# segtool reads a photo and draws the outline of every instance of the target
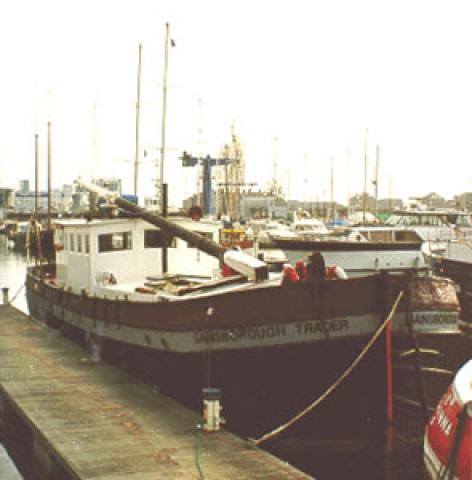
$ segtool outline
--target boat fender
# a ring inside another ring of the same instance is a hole
[[[221,273],[222,277],[228,277],[233,276],[239,274],[229,266],[227,264],[223,264],[222,268],[221,269]]]
[[[348,279],[347,275],[342,267],[335,265],[330,266],[326,267],[325,272],[325,278],[330,279]]]
[[[281,285],[285,285],[297,283],[299,280],[299,276],[293,266],[289,264],[285,264],[283,268],[283,271]]]
[[[298,260],[295,266],[295,270],[298,275],[300,281],[303,281],[307,279],[308,274],[306,265],[304,261],[302,260]]]
[[[426,428],[423,454],[426,466],[431,478],[452,478],[460,480],[470,479],[472,471],[470,457],[470,448],[472,437],[472,404],[470,392],[470,382],[472,367],[472,362],[470,359],[457,373],[452,384],[447,389],[437,406]]]

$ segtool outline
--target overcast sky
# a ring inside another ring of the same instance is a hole
[[[0,103],[0,185],[15,187],[22,178],[34,179],[34,133],[36,127],[40,137],[41,187],[46,188],[46,126],[49,114],[52,127],[53,186],[71,182],[79,175],[114,176],[123,177],[125,190],[132,192],[138,45],[143,44],[142,85],[141,149],[149,150],[148,160],[157,158],[160,141],[165,23],[170,22],[170,35],[177,45],[169,51],[169,81],[165,176],[170,186],[171,201],[175,202],[195,189],[195,172],[181,167],[178,158],[183,150],[217,156],[222,145],[230,140],[231,123],[244,144],[247,166],[246,181],[254,181],[263,189],[272,176],[274,154],[281,183],[297,199],[329,198],[329,162],[333,156],[335,196],[342,203],[349,194],[363,190],[365,130],[367,134],[369,182],[374,177],[375,145],[380,145],[379,197],[392,195],[402,197],[435,191],[449,198],[455,193],[472,190],[470,166],[472,158],[472,84],[471,61],[472,37],[470,1],[314,1],[215,1],[141,0],[119,1],[1,1],[0,6]],[[152,163],[140,167],[140,191],[148,194],[158,170]]]

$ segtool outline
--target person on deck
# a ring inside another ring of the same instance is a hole
[[[319,251],[315,251],[308,257],[307,268],[307,279],[316,282],[324,280],[325,276],[326,267],[324,258]]]

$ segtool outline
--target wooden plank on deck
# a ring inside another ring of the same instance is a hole
[[[0,306],[0,383],[1,393],[68,471],[82,479],[196,479],[200,478],[196,463],[196,426],[201,420],[200,416],[167,397],[153,393],[151,389],[137,382],[127,374],[105,363],[93,363],[87,360],[84,350],[53,330],[32,319],[10,306]],[[226,431],[201,434],[200,463],[205,479],[277,480],[306,479],[310,477],[252,444]]]

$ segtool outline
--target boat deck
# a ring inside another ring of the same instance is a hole
[[[196,429],[202,418],[169,398],[136,381],[125,373],[103,362],[93,363],[84,350],[55,331],[37,322],[10,306],[0,306],[0,424],[5,445],[15,461],[26,474],[33,474],[34,478],[87,479],[212,479],[302,479],[310,477],[252,444],[226,431],[203,433]]]

